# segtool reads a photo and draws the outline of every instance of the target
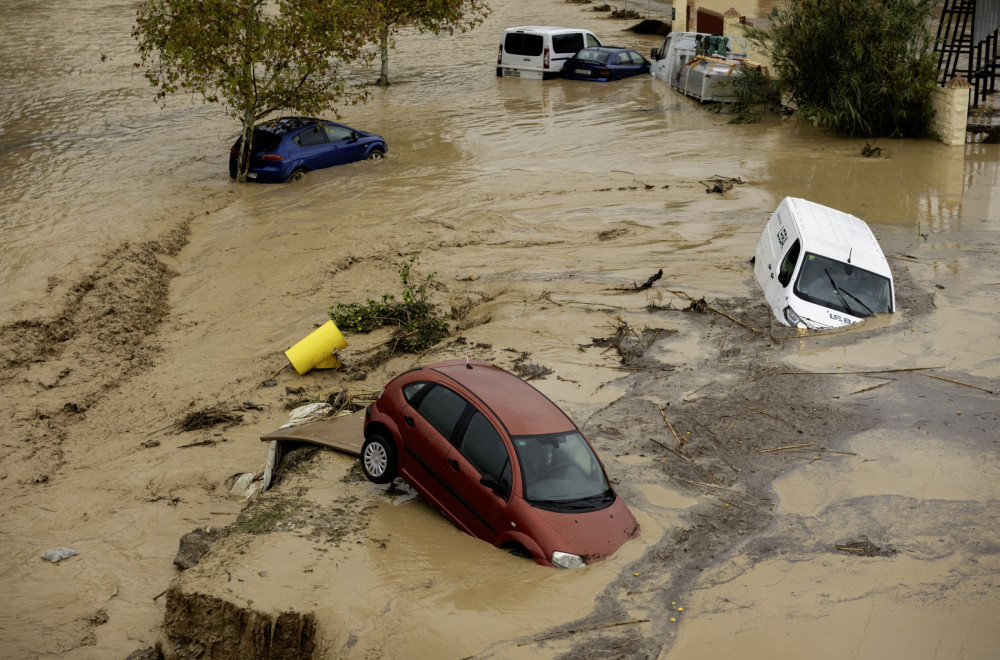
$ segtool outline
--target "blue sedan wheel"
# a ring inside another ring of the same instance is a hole
[[[369,153],[366,158],[370,161],[375,161],[383,159],[385,155],[383,150],[379,148],[374,148]]]

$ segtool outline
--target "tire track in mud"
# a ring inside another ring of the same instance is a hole
[[[169,283],[176,274],[162,259],[176,256],[189,241],[191,217],[174,225],[155,240],[123,243],[106,254],[100,265],[70,288],[58,312],[47,318],[20,320],[0,327],[0,408],[12,423],[6,434],[4,451],[0,463],[0,479],[12,478],[19,484],[45,484],[64,464],[62,445],[68,434],[67,428],[86,419],[85,412],[139,371],[153,367],[159,348],[150,338],[168,312]],[[72,400],[67,400],[67,386],[72,386]]]

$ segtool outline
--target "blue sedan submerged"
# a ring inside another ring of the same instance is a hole
[[[579,51],[565,62],[561,74],[565,78],[606,82],[649,72],[651,63],[635,50],[619,47],[601,46],[585,48]]]
[[[248,180],[270,183],[280,183],[293,179],[297,179],[309,171],[362,160],[377,160],[383,158],[388,149],[385,140],[379,135],[358,130],[345,125],[326,120],[300,117],[283,117],[255,125],[251,145],[251,159]],[[242,138],[232,146],[229,166],[230,177],[237,178],[237,161]]]

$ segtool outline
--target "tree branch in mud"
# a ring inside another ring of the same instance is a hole
[[[698,311],[700,307],[723,316],[732,321],[752,331],[757,334],[763,334],[760,330],[756,329],[720,310],[713,307],[705,302],[704,298],[697,300],[692,297],[684,291],[679,291],[669,290],[669,293],[686,297],[693,303],[691,309]]]
[[[237,424],[243,422],[243,416],[233,412],[223,406],[217,405],[189,413],[173,425],[178,433],[207,428],[221,424]]]
[[[435,278],[436,272],[419,278],[413,270],[418,258],[414,256],[400,265],[398,273],[403,288],[399,301],[394,294],[382,294],[380,302],[369,298],[365,303],[338,303],[330,308],[329,316],[342,331],[365,333],[387,326],[396,326],[396,331],[391,338],[366,350],[380,349],[366,360],[383,362],[397,352],[418,353],[437,344],[449,334],[450,329],[447,321],[452,315],[439,312],[437,305],[430,303],[428,299],[430,291],[444,288]]]
[[[656,273],[649,277],[646,282],[640,285],[635,283],[633,283],[632,287],[616,287],[614,290],[631,293],[648,290],[657,281],[663,277],[663,270],[659,269]]]

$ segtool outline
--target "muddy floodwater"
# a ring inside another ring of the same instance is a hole
[[[0,382],[0,658],[122,658],[157,644],[168,657],[194,657],[218,631],[208,605],[221,603],[244,619],[297,612],[316,658],[549,657],[988,659],[1000,654],[1000,146],[947,147],[934,141],[879,141],[880,157],[862,158],[863,141],[842,139],[784,117],[736,127],[646,75],[609,84],[496,78],[494,60],[501,30],[514,24],[574,25],[646,54],[662,40],[625,31],[631,24],[561,0],[507,0],[476,30],[448,37],[404,32],[391,56],[389,89],[372,88],[369,103],[339,109],[343,122],[385,136],[389,158],[316,172],[289,186],[237,185],[228,178],[227,158],[237,127],[217,107],[178,97],[160,107],[133,63],[134,2],[5,0],[0,18]],[[230,526],[247,504],[229,496],[230,477],[260,468],[268,448],[258,438],[282,425],[296,402],[325,400],[332,392],[377,393],[388,379],[422,362],[468,356],[546,374],[531,381],[582,425],[643,533],[602,563],[571,572],[541,567],[464,535],[412,493],[368,484],[348,455],[319,451],[255,503],[285,512],[266,529],[235,531],[183,575],[173,564],[180,537],[195,528]],[[897,314],[836,332],[797,334],[771,320],[747,262],[769,212],[789,194],[836,207],[868,220],[890,261],[897,288]],[[343,370],[295,374],[283,352],[327,318],[328,307],[399,292],[398,269],[411,257],[442,286],[431,299],[453,315],[449,338],[424,354],[365,363],[387,334],[349,335]],[[239,418],[233,423],[179,433],[180,419],[215,405]],[[713,176],[740,179],[723,195],[705,192]],[[55,546],[79,552],[55,565],[40,556]],[[351,72],[357,85],[376,79],[375,70]],[[662,268],[663,277],[644,290],[636,287]]]

